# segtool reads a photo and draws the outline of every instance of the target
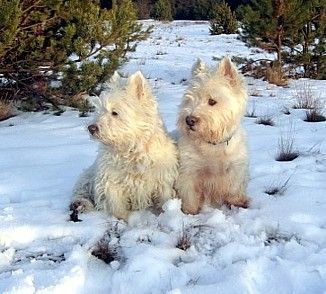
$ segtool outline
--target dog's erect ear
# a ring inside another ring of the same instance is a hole
[[[150,91],[149,86],[147,81],[140,71],[137,71],[137,72],[129,77],[127,84],[127,89],[135,96],[139,99],[147,98]]]
[[[87,100],[91,105],[95,107],[96,111],[97,110],[101,109],[102,105],[102,102],[100,97],[96,96],[89,96],[88,95]],[[100,96],[104,95],[103,94],[103,92],[102,92]]]
[[[121,78],[120,74],[116,71],[114,73],[109,80],[108,80],[103,84],[102,89],[106,91],[113,91],[117,89],[121,86]]]
[[[198,58],[192,67],[192,77],[197,77],[202,74],[206,74],[208,70],[207,67],[207,66],[203,60],[199,58]]]
[[[221,76],[225,77],[229,81],[231,85],[238,85],[240,81],[241,83],[241,78],[236,67],[233,62],[228,58],[230,57],[224,57],[220,63],[217,69],[218,74]]]
[[[121,78],[119,73],[116,70],[113,75],[111,77],[109,81],[109,84],[111,89],[118,88],[120,85]]]

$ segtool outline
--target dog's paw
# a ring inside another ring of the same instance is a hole
[[[70,221],[75,222],[80,222],[83,221],[78,218],[78,211],[76,210],[72,210],[71,214],[70,215]]]
[[[92,202],[86,199],[76,199],[70,204],[69,208],[71,212],[70,217],[70,221],[76,222],[80,222],[81,221],[78,217],[79,212],[80,213],[89,211],[94,209],[94,206]]]
[[[237,197],[233,199],[227,200],[226,204],[230,209],[232,206],[244,208],[246,209],[249,208],[250,203],[250,199],[245,196],[240,196],[242,197]]]
[[[94,208],[94,206],[92,202],[86,199],[76,199],[71,203],[69,207],[70,211],[77,211],[81,213],[93,210]]]
[[[182,204],[182,208],[181,209],[184,214],[188,214],[195,215],[199,214],[199,213],[201,209],[201,207],[187,207],[183,205]]]

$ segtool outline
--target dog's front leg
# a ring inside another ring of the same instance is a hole
[[[225,199],[225,203],[229,206],[233,206],[247,208],[249,207],[250,199],[247,197],[246,192],[247,185],[248,179],[248,169],[246,164],[234,166],[229,170],[229,174],[228,177],[230,182],[229,183],[229,188],[230,186],[228,193],[226,193],[227,197]]]
[[[176,192],[174,188],[173,187],[173,183],[169,183],[162,185],[162,187],[158,190],[160,190],[157,196],[158,197],[155,197],[153,201],[155,205],[155,206],[158,210],[162,210],[162,207],[167,201],[176,197]]]
[[[176,185],[178,198],[181,198],[182,202],[182,210],[184,213],[191,214],[198,214],[203,204],[203,198],[196,187],[197,185],[197,180],[192,177],[193,176],[186,174],[182,174],[184,175],[180,175]]]
[[[111,194],[108,198],[105,205],[105,210],[111,214],[115,217],[119,219],[127,220],[130,214],[130,210],[128,207],[127,198],[122,196],[123,195],[113,195]]]
[[[81,174],[74,188],[72,201],[70,205],[70,210],[74,211],[76,210],[79,212],[85,212],[89,211],[94,210],[94,193],[93,189],[94,181],[94,166],[92,165]]]

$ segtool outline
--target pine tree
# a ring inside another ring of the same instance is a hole
[[[163,21],[170,21],[173,19],[172,16],[172,11],[171,4],[169,0],[158,0],[155,4],[153,8],[152,14],[154,18],[155,19]]]
[[[214,10],[213,13],[213,18],[210,22],[210,32],[212,35],[225,34],[232,34],[237,32],[238,26],[237,20],[235,14],[231,9],[229,5],[224,1],[221,3],[216,5]]]
[[[281,73],[281,69],[285,60],[296,67],[303,66],[305,77],[325,77],[325,58],[324,54],[325,50],[326,19],[325,12],[326,7],[325,0],[312,0],[308,1],[298,0],[250,0],[249,4],[244,6],[240,7],[239,11],[243,25],[242,36],[245,41],[252,45],[258,46],[276,53],[278,58],[273,64],[273,68]]]
[[[135,0],[133,1],[137,9],[138,19],[148,19],[150,18],[151,6],[151,0]]]
[[[61,0],[14,0],[10,1],[0,0],[0,21],[2,25],[0,29],[0,75],[3,79],[0,85],[0,97],[23,100],[31,97],[34,109],[38,105],[43,105],[45,100],[56,106],[60,104],[70,104],[77,101],[81,94],[94,91],[100,83],[106,81],[123,61],[126,53],[134,49],[137,42],[147,37],[149,30],[143,31],[141,25],[137,24],[136,12],[130,0],[122,0],[111,9],[101,9],[98,1],[78,0],[65,1]]]
[[[218,1],[214,0],[195,0],[193,4],[193,13],[192,11],[193,16],[192,19],[205,20],[209,20],[213,18],[214,16],[214,10],[216,6],[216,2],[219,2],[219,0]]]
[[[294,30],[298,27],[301,20],[301,16],[304,12],[301,0],[250,0],[248,5],[240,7],[239,11],[240,17],[241,15],[243,25],[242,36],[245,41],[252,45],[261,47],[268,50],[276,52],[277,56],[277,64],[280,68],[283,64],[282,55],[282,48],[284,45],[286,38],[292,34]]]
[[[303,66],[304,72],[304,77],[315,77],[325,79],[326,77],[326,58],[325,54],[326,48],[326,4],[324,0],[312,0],[310,1],[306,1],[302,3],[305,13],[301,15],[301,25],[293,32],[288,45],[291,49],[290,54],[288,54],[288,62],[294,61],[298,66]]]

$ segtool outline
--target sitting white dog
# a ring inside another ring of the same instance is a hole
[[[177,150],[172,140],[167,135],[158,111],[157,103],[151,91],[148,83],[141,73],[137,72],[128,78],[126,85],[122,85],[121,79],[116,73],[111,81],[111,92],[101,96],[96,103],[99,114],[94,122],[87,127],[92,137],[100,141],[99,153],[93,165],[83,172],[75,187],[74,198],[70,208],[75,211],[86,211],[92,209],[102,209],[118,218],[126,220],[132,211],[158,205],[160,208],[165,201],[175,196],[175,192],[173,188],[177,175],[178,167]]]
[[[182,134],[178,142],[180,158],[179,176],[176,185],[177,192],[182,201],[182,208],[185,213],[197,214],[205,204],[217,207],[223,205],[248,208],[249,202],[246,190],[249,177],[247,147],[245,133],[241,125],[241,120],[246,109],[247,93],[244,81],[234,65],[228,58],[224,58],[216,69],[211,70],[199,59],[193,68],[193,75],[191,83],[183,98],[179,113],[178,126]]]

